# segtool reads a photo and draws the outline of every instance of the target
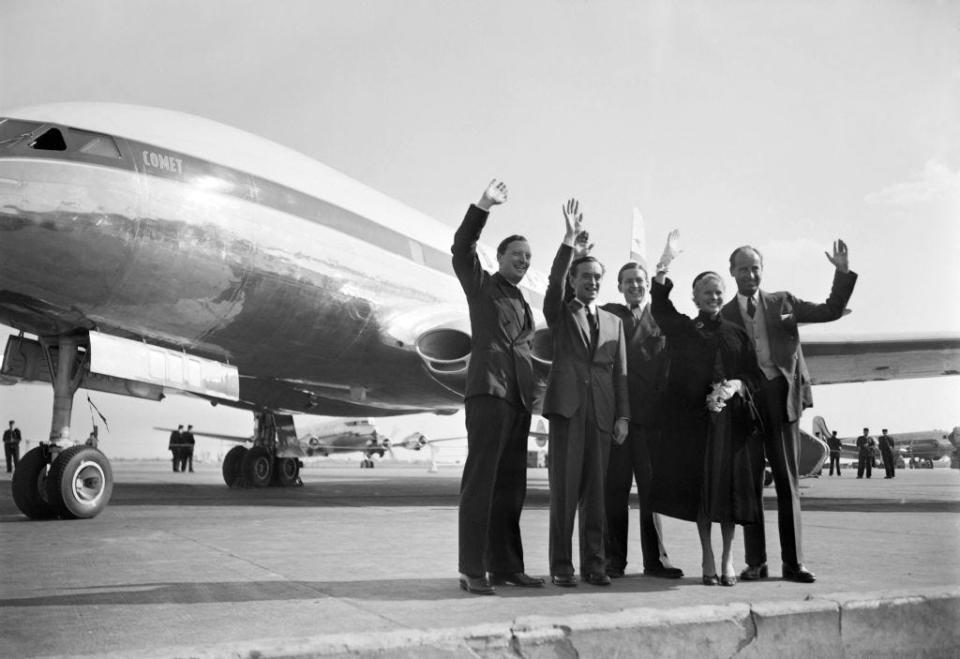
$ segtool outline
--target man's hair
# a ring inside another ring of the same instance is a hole
[[[190,424],[186,427],[189,429],[190,429],[194,426],[191,424]]]
[[[576,259],[572,262],[569,271],[569,275],[575,277],[577,274],[579,265],[585,263],[597,263],[601,268],[601,274],[605,274],[605,268],[601,262],[595,257],[587,255],[588,256],[583,256]]]
[[[832,435],[835,436],[837,435],[837,431],[832,431]]]
[[[514,234],[503,239],[497,248],[497,257],[502,256],[505,252],[510,243],[517,241],[521,241],[528,242],[526,238],[522,235]]]
[[[622,283],[623,273],[632,269],[638,269],[642,271],[645,279],[649,280],[649,275],[645,267],[641,264],[635,261],[630,261],[623,265],[618,272],[617,279],[618,277],[618,285]]]
[[[886,433],[887,431],[888,433],[888,429],[884,428],[883,427],[882,432]]]
[[[178,429],[182,429],[184,427],[183,424],[179,424],[178,427]]]
[[[868,432],[869,430],[868,426],[863,428],[864,433]]]
[[[729,264],[731,269],[733,269],[736,258],[741,252],[751,251],[755,253],[759,259],[762,266],[763,264],[763,255],[759,250],[751,245],[743,245],[736,248],[731,254],[729,258]]]

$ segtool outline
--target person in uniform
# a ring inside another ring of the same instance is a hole
[[[875,440],[869,435],[869,428],[864,428],[862,435],[857,438],[856,445],[858,452],[858,459],[857,478],[860,479],[864,477],[871,479],[874,456],[874,451],[876,444]]]
[[[21,436],[21,431],[16,426],[14,420],[10,420],[8,429],[3,432],[3,442],[7,473],[11,473],[18,465],[19,459]]]

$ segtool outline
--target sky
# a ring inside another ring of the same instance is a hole
[[[0,108],[61,101],[105,101],[154,106],[200,115],[289,146],[449,225],[451,232],[493,176],[509,185],[509,202],[492,213],[485,240],[494,245],[505,235],[519,232],[529,238],[537,270],[546,271],[563,233],[562,203],[571,196],[580,199],[598,257],[613,270],[628,258],[632,207],[644,213],[649,257],[655,260],[670,228],[680,228],[684,250],[671,269],[678,307],[692,313],[686,292],[695,273],[711,268],[726,274],[727,256],[739,244],[755,244],[765,254],[764,288],[825,300],[834,271],[823,254],[838,236],[849,244],[851,267],[860,275],[847,318],[801,331],[808,337],[960,332],[958,259],[960,255],[960,2],[555,1],[323,2],[300,0],[32,1],[0,0]],[[960,377],[818,387],[802,428],[820,413],[843,435],[855,435],[865,425],[894,432],[960,425]],[[148,428],[186,422],[218,432],[249,433],[250,415],[173,395],[158,405],[95,393],[93,400],[113,422],[103,445],[109,455],[163,456],[166,441]],[[52,394],[43,386],[0,387],[0,414],[16,418],[26,437],[48,435]],[[383,430],[448,435],[464,431],[462,416],[385,419]],[[90,431],[84,392],[75,399],[75,437]],[[600,298],[616,300],[615,278],[608,277]]]

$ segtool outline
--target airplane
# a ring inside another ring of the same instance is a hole
[[[424,433],[414,432],[401,440],[396,441],[381,433],[370,418],[341,418],[305,428],[304,433],[298,436],[293,425],[277,427],[278,441],[282,442],[284,457],[293,459],[283,465],[286,469],[275,469],[274,477],[278,484],[286,485],[297,481],[302,464],[296,458],[321,456],[327,457],[333,453],[347,453],[358,452],[363,455],[361,466],[373,468],[374,464],[372,458],[375,454],[381,458],[395,447],[418,451],[429,443]],[[223,479],[228,486],[241,486],[252,476],[242,471],[243,457],[248,449],[238,445],[229,451],[223,461]],[[201,431],[193,431],[194,436],[244,443],[254,443],[255,436],[243,436]],[[172,428],[157,427],[153,429],[168,433],[176,430]]]
[[[0,322],[20,332],[8,340],[0,370],[2,382],[49,382],[54,392],[49,441],[25,454],[12,481],[15,504],[29,519],[94,517],[106,507],[114,484],[108,458],[95,448],[70,443],[73,394],[80,388],[159,401],[176,392],[251,411],[255,420],[254,443],[237,460],[249,486],[265,487],[278,469],[288,483],[297,457],[285,441],[294,436],[292,413],[371,418],[425,412],[450,415],[461,409],[470,347],[469,311],[452,269],[449,247],[454,230],[297,152],[222,124],[169,110],[105,103],[60,103],[0,111]],[[960,337],[952,337],[804,343],[817,384],[960,373]],[[550,339],[541,310],[547,277],[531,269],[520,286],[534,312],[535,409],[538,413],[550,366]],[[480,244],[477,252],[485,268],[496,269],[495,249]]]
[[[888,433],[894,438],[899,455],[908,461],[912,458],[919,461],[925,466],[933,467],[933,462],[943,458],[953,456],[959,447],[960,441],[957,433],[941,430],[923,431]],[[859,456],[855,437],[841,438],[841,457],[857,460]],[[832,434],[822,416],[816,416],[813,421],[813,429],[825,438]],[[876,441],[879,435],[872,435]]]

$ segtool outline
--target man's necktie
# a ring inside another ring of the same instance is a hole
[[[588,324],[590,328],[591,336],[591,347],[595,347],[598,340],[599,331],[596,316],[591,312],[591,308],[587,305],[586,309]]]
[[[747,313],[750,318],[754,318],[756,311],[756,307],[753,296],[747,297]]]
[[[631,313],[635,318],[639,319],[641,315],[640,307],[639,303],[631,303],[630,306]]]

